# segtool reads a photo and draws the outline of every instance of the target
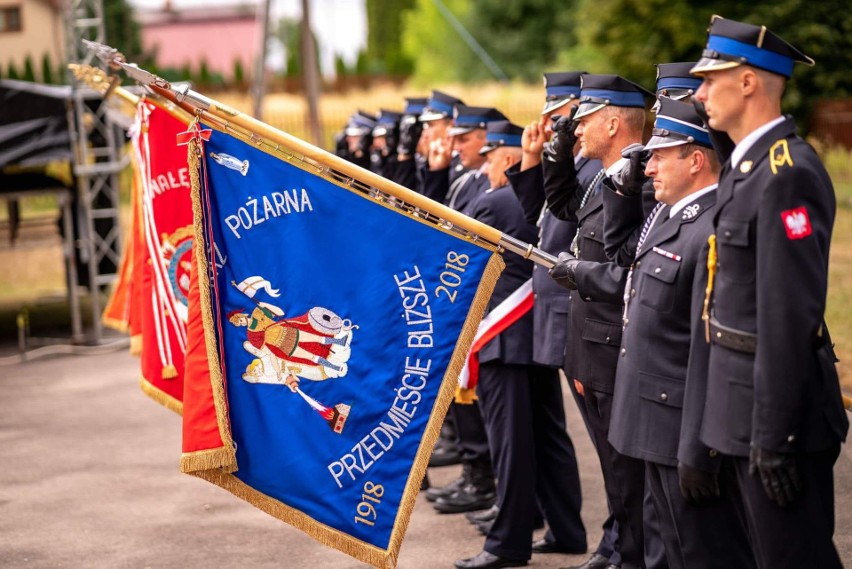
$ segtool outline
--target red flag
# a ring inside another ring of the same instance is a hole
[[[177,146],[177,134],[186,130],[186,124],[152,101],[143,100],[138,104],[133,136],[134,152],[141,171],[143,236],[146,261],[142,270],[141,286],[142,324],[142,376],[139,382],[144,392],[165,406],[177,412],[182,413],[184,364],[187,310],[193,237],[189,174],[185,151]]]

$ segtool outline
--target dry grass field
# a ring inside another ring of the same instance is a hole
[[[10,246],[5,207],[0,206],[0,290],[0,320],[12,319],[11,329],[14,329],[14,314],[24,305],[34,308],[62,300],[64,293],[64,271],[60,241],[55,229],[57,210],[50,198],[38,198],[22,202],[25,221],[18,242]],[[852,392],[852,271],[852,157],[848,151],[818,147],[833,178],[838,196],[838,211],[831,256],[827,319],[841,359],[840,368],[846,390]],[[342,127],[349,115],[359,108],[369,112],[376,112],[381,108],[401,110],[406,96],[425,96],[428,91],[412,87],[387,85],[363,91],[324,95],[320,106],[326,149],[330,146],[333,134]],[[541,87],[521,84],[488,84],[479,86],[446,85],[439,89],[454,94],[471,105],[499,107],[514,122],[522,125],[538,118],[541,104]],[[306,108],[302,97],[280,93],[269,95],[265,101],[263,118],[267,122],[296,136],[307,139]],[[245,94],[217,94],[217,100],[244,111],[251,110],[251,99]],[[0,321],[0,335],[10,329],[9,323]]]

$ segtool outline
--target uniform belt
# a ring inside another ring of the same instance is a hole
[[[756,352],[757,342],[757,334],[741,331],[721,325],[712,315],[709,320],[710,334],[711,342],[732,350],[744,353],[753,354]]]

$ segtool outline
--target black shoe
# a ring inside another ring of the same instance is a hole
[[[488,521],[476,522],[475,525],[479,533],[484,536],[487,536],[491,530],[494,524],[494,520],[486,520]]]
[[[446,497],[438,498],[434,504],[434,508],[441,513],[458,513],[469,512],[489,508],[496,503],[496,494],[493,488],[486,490],[478,488],[472,484],[468,484],[451,495]]]
[[[610,563],[608,558],[598,553],[594,553],[590,558],[581,565],[562,568],[560,569],[619,569],[617,566]]]
[[[434,502],[440,498],[445,498],[450,496],[459,490],[467,484],[467,479],[463,476],[454,480],[445,486],[441,487],[432,487],[425,491],[425,496],[427,501]]]
[[[586,553],[587,549],[587,545],[577,546],[567,546],[553,542],[549,542],[545,539],[540,539],[532,543],[532,552],[542,554],[558,553],[567,554],[579,554]]]
[[[475,524],[476,522],[489,521],[495,519],[500,509],[495,505],[490,508],[486,510],[477,511],[468,513],[465,514],[466,519],[470,522]]]
[[[435,446],[430,457],[428,465],[431,467],[439,467],[457,464],[461,463],[461,456],[458,450],[454,444],[450,442],[439,441],[439,444]]]
[[[528,560],[514,560],[502,558],[483,550],[483,551],[471,558],[460,559],[455,562],[456,569],[497,569],[505,567],[512,567],[527,566]]]

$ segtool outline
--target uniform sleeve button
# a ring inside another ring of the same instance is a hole
[[[711,449],[709,452],[709,456],[714,458],[718,455],[718,451],[715,449]]]
[[[661,272],[661,268],[659,267],[657,267],[654,271],[655,274],[659,274]]]
[[[787,437],[787,441],[791,443],[795,441],[796,438],[795,435],[792,434]]]
[[[725,237],[731,237],[731,232],[729,231],[725,231],[724,234]]]
[[[637,261],[636,264],[637,269],[640,265],[641,267],[641,261]]]
[[[663,401],[667,401],[668,398],[667,393],[664,392],[660,394],[660,399]]]
[[[626,352],[626,348],[622,348],[620,352],[620,354],[622,357],[625,356]]]
[[[608,335],[605,339],[606,342],[609,343],[611,339],[610,335],[609,337]]]
[[[588,234],[592,237],[596,236],[595,235],[595,231],[592,231]]]
[[[636,290],[635,289],[631,289],[630,293],[631,297],[635,296],[636,292]]]

